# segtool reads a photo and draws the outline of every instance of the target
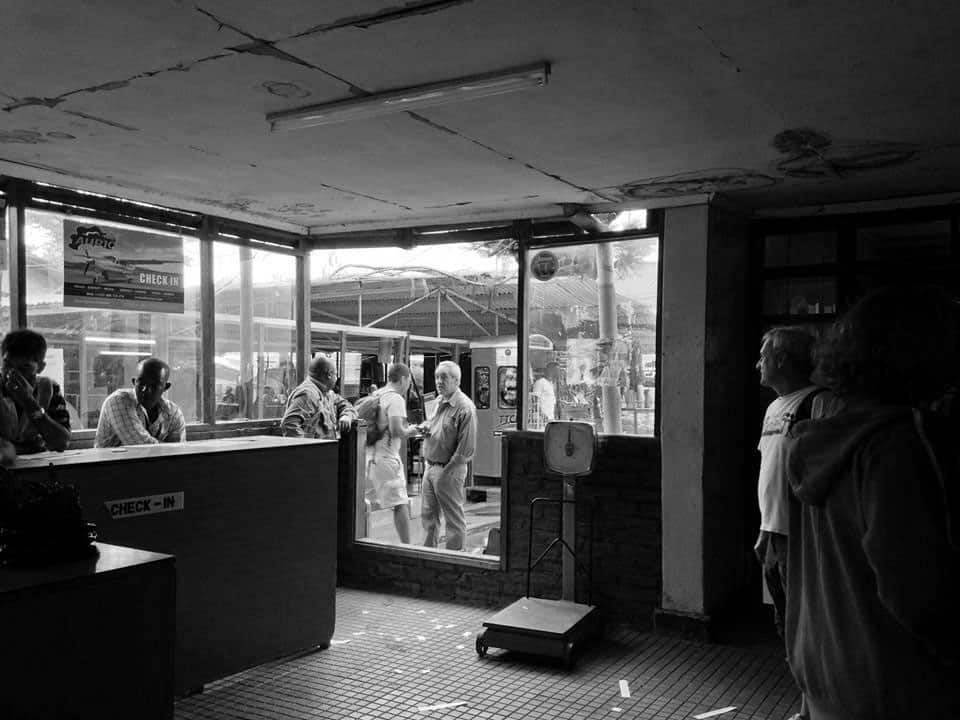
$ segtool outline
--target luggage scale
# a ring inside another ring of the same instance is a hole
[[[562,475],[563,498],[559,500],[539,497],[531,500],[528,530],[528,554],[525,595],[483,623],[485,629],[477,635],[476,652],[483,658],[490,647],[562,659],[567,670],[573,668],[577,651],[599,628],[599,613],[595,605],[575,603],[576,558],[575,547],[575,478],[590,474],[596,447],[596,439],[593,426],[587,422],[555,421],[547,424],[544,433],[544,462],[546,470]],[[562,586],[561,601],[531,597],[531,572],[555,545],[561,546]],[[559,533],[532,563],[533,517],[537,504],[553,504],[561,507]],[[592,585],[593,519],[591,510],[590,525],[590,562],[588,566],[588,597]]]

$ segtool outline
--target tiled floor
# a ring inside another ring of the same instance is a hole
[[[180,720],[340,719],[379,720],[390,718],[517,720],[601,718],[677,719],[732,705],[738,709],[720,716],[721,720],[783,720],[795,712],[798,697],[780,654],[766,650],[702,644],[615,629],[586,649],[572,672],[565,672],[558,664],[513,656],[494,649],[482,660],[475,653],[475,637],[491,610],[342,589],[338,591],[337,629],[332,647],[326,650],[265,665],[206,686],[204,693],[178,701],[175,715]],[[620,681],[627,680],[630,698],[621,696]]]

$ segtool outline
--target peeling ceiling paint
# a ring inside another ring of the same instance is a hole
[[[306,98],[311,94],[310,91],[299,86],[295,83],[283,81],[267,81],[262,83],[259,87],[271,94],[286,98]]]
[[[4,131],[0,130],[0,143],[9,144],[35,144],[47,142],[42,133],[31,130],[16,130]]]
[[[625,197],[637,199],[670,197],[728,192],[771,185],[777,182],[775,178],[768,175],[741,168],[719,168],[678,174],[664,177],[641,180],[622,186],[621,191]]]
[[[317,208],[311,203],[302,202],[298,203],[287,204],[268,208],[271,212],[275,212],[283,215],[310,216],[331,212],[331,209],[325,209]]]
[[[825,133],[807,128],[788,129],[775,136],[772,145],[786,157],[777,164],[777,170],[787,176],[797,178],[843,177],[856,173],[902,165],[913,159],[920,149],[917,145],[909,143],[876,141],[849,141],[837,144]]]

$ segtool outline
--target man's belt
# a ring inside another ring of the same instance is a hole
[[[425,459],[426,464],[431,467],[445,467],[449,461],[443,462],[437,462]]]

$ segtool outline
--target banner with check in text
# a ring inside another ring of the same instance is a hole
[[[63,224],[64,246],[64,306],[119,309],[148,312],[184,313],[183,265],[183,245],[180,237],[93,223],[84,223],[64,219]]]

